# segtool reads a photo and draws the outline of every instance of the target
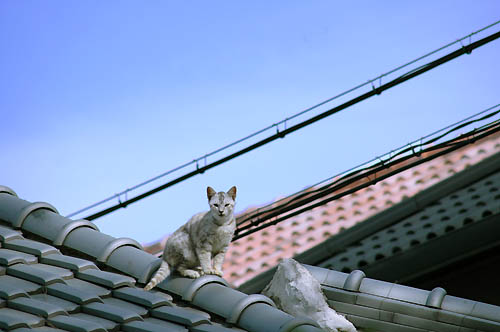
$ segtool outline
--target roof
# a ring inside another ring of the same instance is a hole
[[[282,222],[275,226],[271,226],[233,242],[228,250],[224,264],[225,278],[234,285],[239,286],[275,266],[284,258],[296,257],[310,249],[323,243],[333,236],[342,232],[381,213],[403,201],[425,190],[499,152],[500,152],[500,135],[494,135],[448,154],[407,170],[374,185]],[[346,268],[352,269],[360,267],[361,258],[352,265],[336,265],[337,271]],[[386,256],[385,249],[380,248],[379,253]],[[415,235],[412,240],[419,236]]]
[[[32,203],[18,198],[15,191],[0,185],[0,330],[54,332],[63,330],[76,332],[121,331],[131,332],[162,331],[220,332],[241,331],[311,332],[320,330],[309,321],[296,318],[277,309],[269,298],[259,295],[247,295],[229,287],[224,279],[214,276],[206,276],[196,279],[170,277],[152,291],[147,292],[141,289],[162,261],[144,250],[135,240],[123,238],[116,239],[100,232],[95,225],[85,220],[71,220],[59,215],[54,207],[47,203],[38,202]]]
[[[500,307],[447,295],[446,290],[439,287],[429,291],[378,280],[367,278],[362,271],[354,270],[349,274],[318,267],[304,265],[320,283],[323,292],[326,296],[328,304],[338,312],[342,314],[358,328],[372,331],[397,332],[418,332],[437,331],[441,332],[456,331],[489,331],[494,332],[500,330]]]

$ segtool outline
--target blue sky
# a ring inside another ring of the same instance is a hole
[[[500,19],[500,1],[488,1],[246,1],[5,1],[0,2],[0,126],[2,130],[0,173],[0,184],[10,186],[24,200],[49,202],[65,215],[119,192],[283,119],[492,23]],[[116,237],[131,237],[145,244],[173,231],[195,213],[206,209],[205,189],[208,184],[221,191],[235,185],[239,188],[237,210],[266,203],[299,190],[477,112],[500,103],[498,89],[500,44],[497,40],[434,70],[266,146],[95,221],[100,230]],[[499,30],[498,25],[471,41]],[[173,176],[155,182],[144,190],[163,183]]]

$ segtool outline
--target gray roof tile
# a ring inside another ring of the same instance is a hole
[[[38,261],[37,257],[30,254],[25,253],[13,250],[2,248],[0,248],[0,265],[7,266],[19,263],[29,264],[33,264],[38,262]]]
[[[182,332],[186,332],[189,330],[185,326],[179,325],[179,324],[163,320],[149,317],[144,319],[144,321],[135,321],[127,323],[122,325],[122,329],[125,331],[132,331],[128,329],[137,329],[133,331],[138,331],[143,328],[150,327],[155,331],[157,325],[162,329],[162,331]],[[146,324],[142,324],[140,323],[148,323]],[[127,327],[125,330],[125,325]],[[153,324],[151,325],[148,324]]]
[[[79,305],[73,302],[65,300],[61,298],[47,294],[43,293],[39,294],[31,295],[31,298],[38,301],[50,304],[52,304],[61,308],[68,313],[72,313],[77,311],[78,309],[79,311]],[[60,285],[64,285],[62,284],[57,284]]]
[[[132,311],[141,316],[145,316],[148,314],[148,310],[142,306],[137,305],[126,301],[111,297],[107,297],[109,298],[103,298],[103,303],[106,304],[122,308],[128,310]]]
[[[71,316],[60,315],[47,320],[49,324],[61,329],[73,332],[107,332],[105,328],[101,324]]]
[[[8,307],[14,309],[21,311],[27,312],[41,317],[50,318],[60,314],[67,314],[64,309],[57,305],[52,303],[37,300],[32,298],[24,297],[20,297],[8,301]]]
[[[121,287],[123,288],[114,289],[112,293],[114,297],[118,298],[150,308],[153,308],[165,305],[171,306],[172,296],[165,294],[170,298],[169,302],[166,297],[159,295],[156,293],[145,291],[143,289],[132,287]]]
[[[129,322],[135,320],[142,320],[141,316],[132,310],[107,304],[97,302],[93,302],[82,306],[82,311],[85,313],[107,319],[119,323],[124,323]]]
[[[352,321],[356,326],[375,329],[382,329],[386,331],[437,331],[441,332],[470,331],[498,331],[500,326],[500,307],[447,295],[443,289],[436,289],[431,292],[414,288],[367,278],[363,278],[358,291],[349,291],[342,288],[341,283],[332,282],[341,288],[333,287],[323,284],[322,289],[328,300],[328,304],[337,311],[352,317]],[[428,299],[436,294],[441,297],[435,305],[430,305]],[[332,281],[337,273],[341,279],[345,274],[334,271],[328,271]],[[310,269],[314,276],[318,272],[317,268]],[[320,271],[319,277],[324,279],[324,271]]]
[[[225,327],[219,324],[200,324],[202,325],[195,326],[190,328],[190,332],[228,332],[243,331],[243,330],[232,328]]]
[[[38,256],[38,257],[56,253],[61,253],[55,247],[39,242],[31,240],[25,239],[14,239],[4,243],[3,247],[9,249],[15,250]]]
[[[92,302],[103,302],[97,293],[88,289],[76,288],[67,284],[56,283],[51,285],[47,286],[47,293],[56,297],[70,301],[77,304],[86,304]]]
[[[163,332],[168,331],[177,332],[187,332],[188,330],[180,325],[176,325],[164,322],[164,324],[154,323],[149,320],[147,321],[133,321],[122,325],[121,329],[125,332]]]
[[[32,282],[11,276],[7,275],[2,275],[0,278],[0,297],[7,299],[11,299],[20,296],[24,296],[28,293],[33,293],[38,292],[41,288],[41,286]]]
[[[175,322],[185,325],[190,326],[194,326],[206,323],[210,323],[209,319],[205,316],[195,312],[189,310],[185,308],[177,307],[166,306],[162,306],[151,310],[151,315],[154,317]]]
[[[43,319],[40,317],[20,311],[9,308],[0,308],[0,328],[4,329],[9,330],[22,327],[35,327],[42,326],[44,323]]]
[[[65,332],[65,330],[63,330],[46,326],[41,326],[43,327],[29,328],[21,328],[13,330],[12,332]]]
[[[77,273],[78,278],[110,288],[116,288],[124,286],[134,286],[135,282],[133,278],[122,275],[115,273],[109,272],[93,269],[88,269]]]
[[[7,274],[14,276],[34,282],[45,286],[49,285],[53,283],[60,282],[64,283],[64,282],[61,276],[56,274],[37,264],[30,265],[22,264],[14,264],[16,265],[9,266],[7,270]]]
[[[3,282],[0,278],[0,299],[13,299],[17,297],[24,296],[28,296],[28,295],[24,290],[24,289],[17,287],[9,283]]]
[[[52,265],[68,269],[74,272],[80,272],[89,268],[97,269],[97,266],[93,263],[87,260],[82,259],[70,256],[59,254],[51,254],[40,258],[40,262],[45,264]]]
[[[84,313],[77,313],[70,316],[76,318],[95,323],[103,327],[108,331],[113,331],[118,330],[119,324],[113,321],[99,317],[91,315]]]
[[[107,296],[111,294],[110,290],[106,288],[77,278],[72,278],[74,279],[69,279],[65,281],[66,284],[77,289],[79,289],[85,292],[94,294],[96,296]]]
[[[18,231],[0,225],[0,242],[4,243],[2,242],[10,241],[14,239],[23,239],[23,238],[22,234]]]
[[[62,279],[68,279],[73,278],[73,273],[71,270],[64,268],[52,265],[40,263],[32,266],[41,269],[59,276]]]

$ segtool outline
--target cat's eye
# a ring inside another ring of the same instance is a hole
[[[217,204],[216,204],[212,204],[216,207],[220,206]]]
[[[225,204],[225,207],[227,207],[231,204]]]

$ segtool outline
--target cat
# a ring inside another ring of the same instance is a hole
[[[233,213],[237,190],[234,185],[228,192],[217,192],[212,188],[207,186],[207,196],[210,210],[195,215],[185,224],[178,229],[167,239],[163,255],[163,260],[160,267],[151,280],[143,289],[150,290],[169,276],[171,272],[175,270],[182,276],[192,278],[197,278],[205,274],[223,276],[222,266],[226,252],[236,229],[236,222]]]

